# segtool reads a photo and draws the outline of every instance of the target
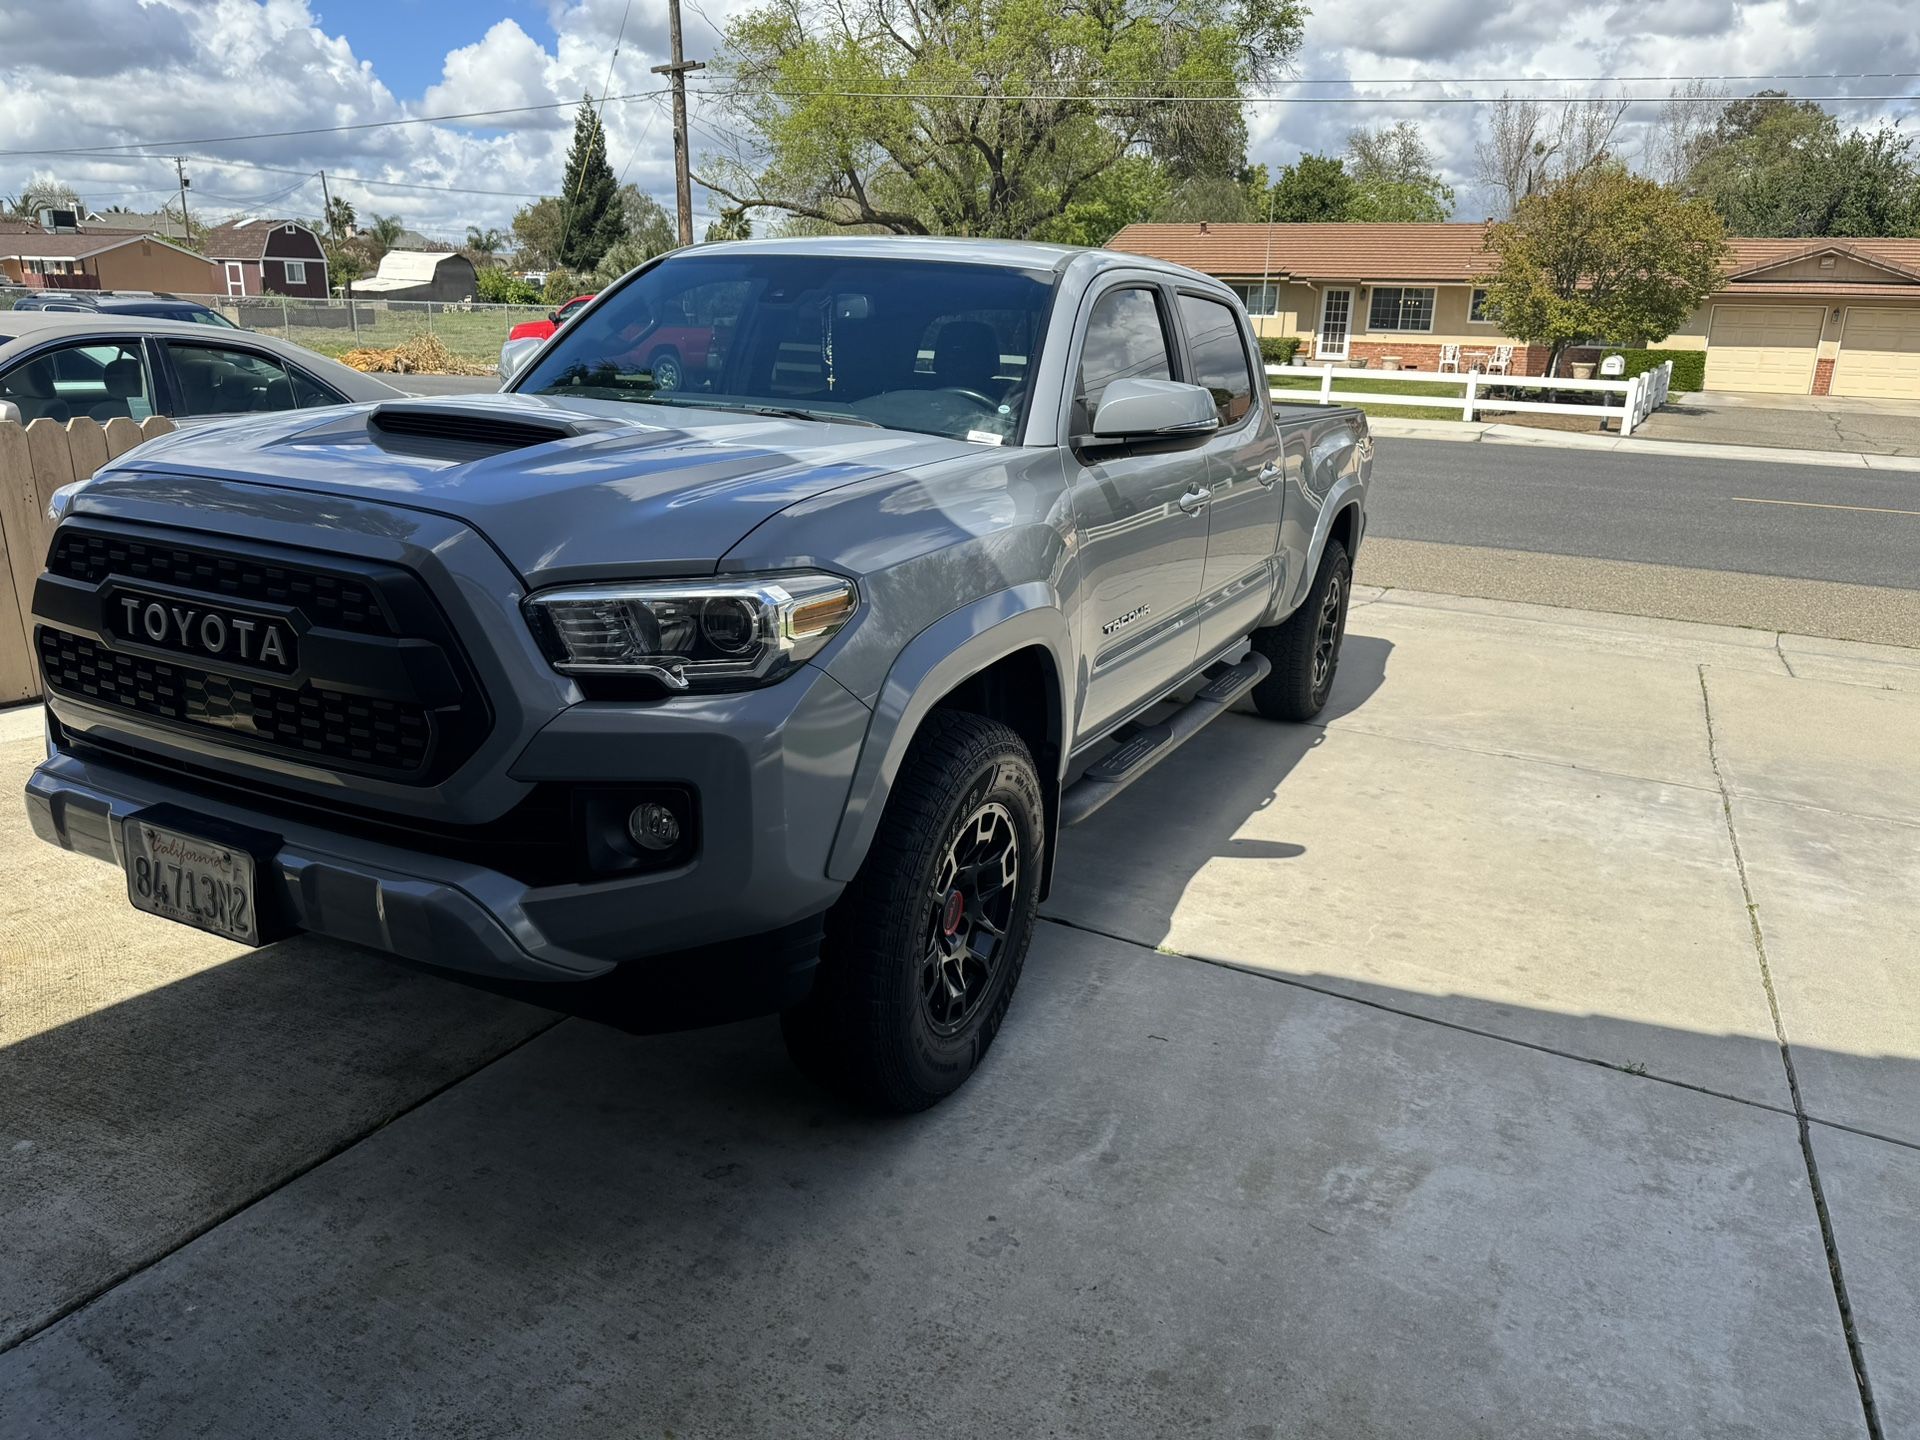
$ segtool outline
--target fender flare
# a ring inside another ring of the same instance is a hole
[[[1276,614],[1269,617],[1270,622],[1284,619],[1302,603],[1316,576],[1333,524],[1343,510],[1352,507],[1359,509],[1361,526],[1365,523],[1364,496],[1367,482],[1355,474],[1345,474],[1333,485],[1320,506],[1305,563],[1290,588],[1284,607]]]
[[[1071,703],[1072,647],[1067,619],[1050,584],[1037,580],[978,599],[934,622],[907,644],[895,660],[875,702],[826,869],[830,879],[852,881],[868,851],[904,756],[926,715],[955,687],[1009,654],[1038,645],[1052,657],[1064,716]],[[1041,776],[1043,784],[1057,789],[1061,775]],[[1058,745],[1062,767],[1069,746]]]

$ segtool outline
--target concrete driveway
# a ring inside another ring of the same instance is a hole
[[[1723,392],[1701,392],[1676,396],[1634,431],[1638,438],[1920,457],[1920,402],[1803,395],[1752,395]]]
[[[944,1107],[903,1122],[851,1116],[794,1078],[770,1022],[644,1040],[546,1014],[310,940],[250,953],[125,912],[118,875],[29,842],[16,809],[0,825],[0,1435],[712,1435],[1863,1436],[1920,1436],[1920,770],[1920,653],[1759,632],[1372,590],[1361,595],[1328,723],[1296,729],[1231,715],[1065,841],[1059,881],[1008,1024],[981,1075]],[[0,743],[0,783],[22,781],[36,743]]]

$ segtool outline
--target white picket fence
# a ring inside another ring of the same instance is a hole
[[[1618,417],[1621,435],[1628,435],[1668,399],[1672,361],[1627,380],[1585,380],[1526,376],[1390,371],[1333,366],[1268,366],[1269,377],[1295,377],[1304,373],[1319,376],[1318,405],[1370,403],[1459,411],[1461,420],[1472,423],[1479,411],[1569,414],[1599,418]],[[1385,373],[1400,381],[1464,387],[1464,393],[1431,396],[1333,389],[1335,379],[1377,380]],[[1519,389],[1593,393],[1622,396],[1621,403],[1586,404],[1512,399],[1486,392]],[[1296,389],[1277,390],[1274,398],[1284,400],[1312,393]]]

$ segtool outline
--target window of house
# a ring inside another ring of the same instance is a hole
[[[1432,330],[1435,290],[1431,287],[1374,287],[1371,292],[1368,328],[1375,331],[1409,331],[1424,332]]]
[[[1087,430],[1109,383],[1124,378],[1171,379],[1170,352],[1155,292],[1144,288],[1117,288],[1102,295],[1093,308],[1083,346],[1078,379],[1076,429]]]
[[[1497,323],[1495,317],[1488,312],[1488,290],[1483,287],[1475,287],[1471,293],[1469,319],[1471,323],[1490,324]]]
[[[1211,391],[1221,426],[1236,425],[1251,409],[1254,384],[1252,370],[1236,315],[1227,305],[1184,293],[1179,298],[1180,317],[1187,334],[1191,364],[1189,379]]]
[[[306,262],[289,260],[284,263],[286,282],[291,285],[304,285],[306,281]]]
[[[1241,299],[1249,314],[1262,316],[1277,314],[1277,285],[1256,283],[1232,283],[1229,287]]]

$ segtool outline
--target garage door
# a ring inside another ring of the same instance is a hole
[[[1830,388],[1834,395],[1902,399],[1920,399],[1920,309],[1849,308]]]
[[[1710,390],[1810,394],[1824,313],[1822,307],[1720,306],[1713,309],[1706,368],[1706,387]]]

